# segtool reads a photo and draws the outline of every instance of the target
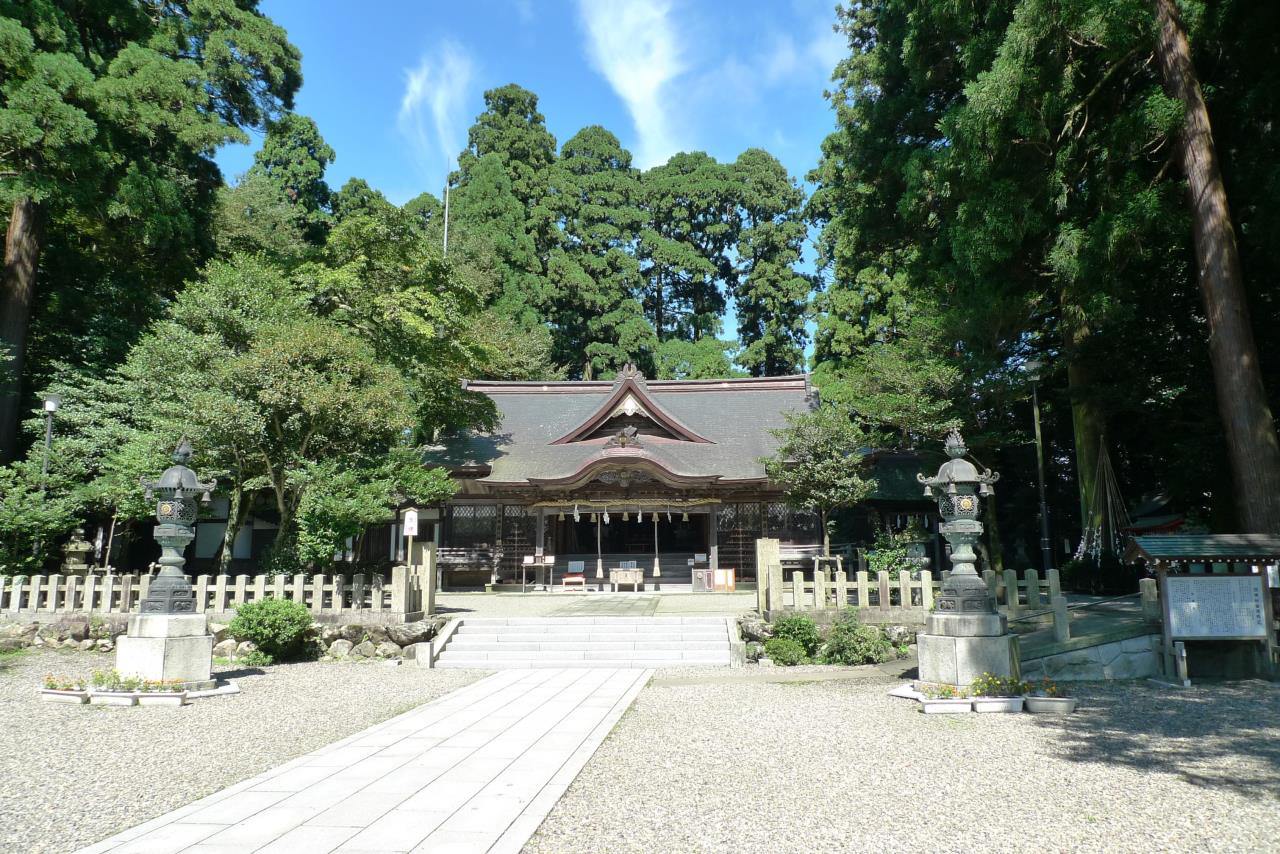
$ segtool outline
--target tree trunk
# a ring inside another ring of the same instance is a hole
[[[1167,92],[1182,103],[1187,114],[1180,138],[1182,166],[1187,177],[1200,286],[1209,323],[1209,345],[1218,403],[1232,470],[1241,532],[1280,533],[1280,444],[1264,388],[1242,280],[1241,265],[1206,106],[1192,60],[1188,41],[1174,0],[1152,0],[1158,25],[1157,51]]]
[[[996,572],[1001,574],[1004,570],[1003,551],[998,520],[995,494],[985,498],[985,509],[984,520],[987,537],[987,554],[989,567]]]
[[[822,534],[823,556],[830,557],[830,540],[828,524],[828,512],[824,509],[819,511]]]
[[[1105,415],[1090,387],[1093,381],[1091,369],[1084,363],[1078,352],[1083,341],[1088,335],[1088,330],[1081,326],[1065,331],[1064,342],[1067,359],[1068,394],[1070,399],[1076,462],[1076,469],[1080,508],[1080,527],[1082,532],[1090,526],[1089,509],[1094,506],[1094,493],[1098,461],[1105,424]],[[1060,530],[1066,531],[1066,525],[1060,520]]]
[[[248,502],[244,501],[243,490],[237,486],[232,492],[229,498],[228,519],[219,557],[219,571],[223,574],[228,574],[231,562],[234,558],[234,544],[247,512]]]
[[[24,370],[27,335],[34,298],[41,243],[39,206],[28,196],[14,201],[5,241],[3,278],[0,282],[0,351],[0,404],[0,465],[17,459],[18,430],[22,400],[22,378]]]

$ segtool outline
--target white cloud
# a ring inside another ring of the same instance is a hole
[[[443,42],[434,52],[424,54],[416,68],[406,70],[406,80],[397,120],[398,129],[410,142],[423,168],[434,175],[440,169],[451,170],[457,153],[464,147],[463,129],[465,102],[474,73],[473,63],[467,52],[453,41]]]
[[[844,36],[832,30],[830,20],[823,19],[812,30],[807,40],[798,45],[792,37],[786,34],[776,37],[764,55],[762,64],[766,80],[771,84],[794,78],[807,81],[816,77],[829,78],[836,65],[848,52],[847,43]]]
[[[685,70],[681,47],[670,13],[670,4],[664,0],[579,0],[579,11],[587,36],[587,52],[591,61],[626,105],[637,133],[636,159],[638,167],[647,168],[661,163],[682,148],[669,105],[675,100],[668,85]]]

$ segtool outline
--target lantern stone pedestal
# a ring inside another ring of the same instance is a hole
[[[205,690],[214,687],[211,675],[213,636],[208,632],[207,617],[203,614],[144,614],[131,615],[126,636],[119,638],[117,646],[117,669],[122,677],[134,677],[155,681],[181,680],[187,690]]]
[[[207,616],[196,611],[194,592],[183,571],[185,549],[195,538],[194,524],[198,514],[196,496],[202,493],[205,504],[217,482],[201,483],[192,470],[185,465],[192,455],[191,445],[184,438],[173,454],[174,463],[155,481],[141,480],[148,499],[157,494],[155,538],[162,548],[159,564],[163,567],[150,584],[139,613],[130,617],[127,633],[117,643],[117,670],[122,677],[133,677],[151,681],[181,681],[187,690],[204,690],[215,687],[211,677],[213,637],[208,630]]]
[[[939,530],[952,546],[953,571],[944,583],[933,612],[927,617],[925,632],[917,636],[919,682],[928,684],[949,685],[966,690],[974,679],[986,673],[1002,677],[1019,677],[1018,638],[1008,632],[1007,618],[996,610],[994,598],[976,571],[976,546],[984,529],[980,521],[980,497],[989,496],[999,475],[988,470],[980,472],[964,458],[968,451],[958,430],[953,430],[944,445],[949,459],[931,479],[918,474],[927,496],[936,496],[943,523]]]

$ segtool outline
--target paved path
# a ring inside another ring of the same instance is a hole
[[[162,854],[166,852],[307,852],[518,852],[649,679],[649,670],[582,669],[568,670],[503,671],[430,703],[87,848],[81,853]]]

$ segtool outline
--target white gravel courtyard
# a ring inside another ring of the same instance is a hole
[[[534,852],[596,852],[1029,851],[1238,852],[1280,851],[1280,685],[1257,682],[1202,687],[1180,692],[1142,683],[1080,685],[1083,709],[1067,717],[1020,715],[922,716],[915,703],[885,696],[892,683],[872,667],[862,679],[802,683],[724,682],[688,685],[688,672],[656,676],[561,799],[525,849]]]
[[[389,667],[380,663],[321,662],[256,668],[216,667],[214,673],[235,678],[242,690],[240,695],[199,700],[179,709],[57,705],[39,703],[36,692],[45,673],[79,675],[114,666],[114,655],[36,652],[0,658],[0,852],[69,852],[174,809],[466,685],[484,674],[462,670],[429,670],[411,666]]]

